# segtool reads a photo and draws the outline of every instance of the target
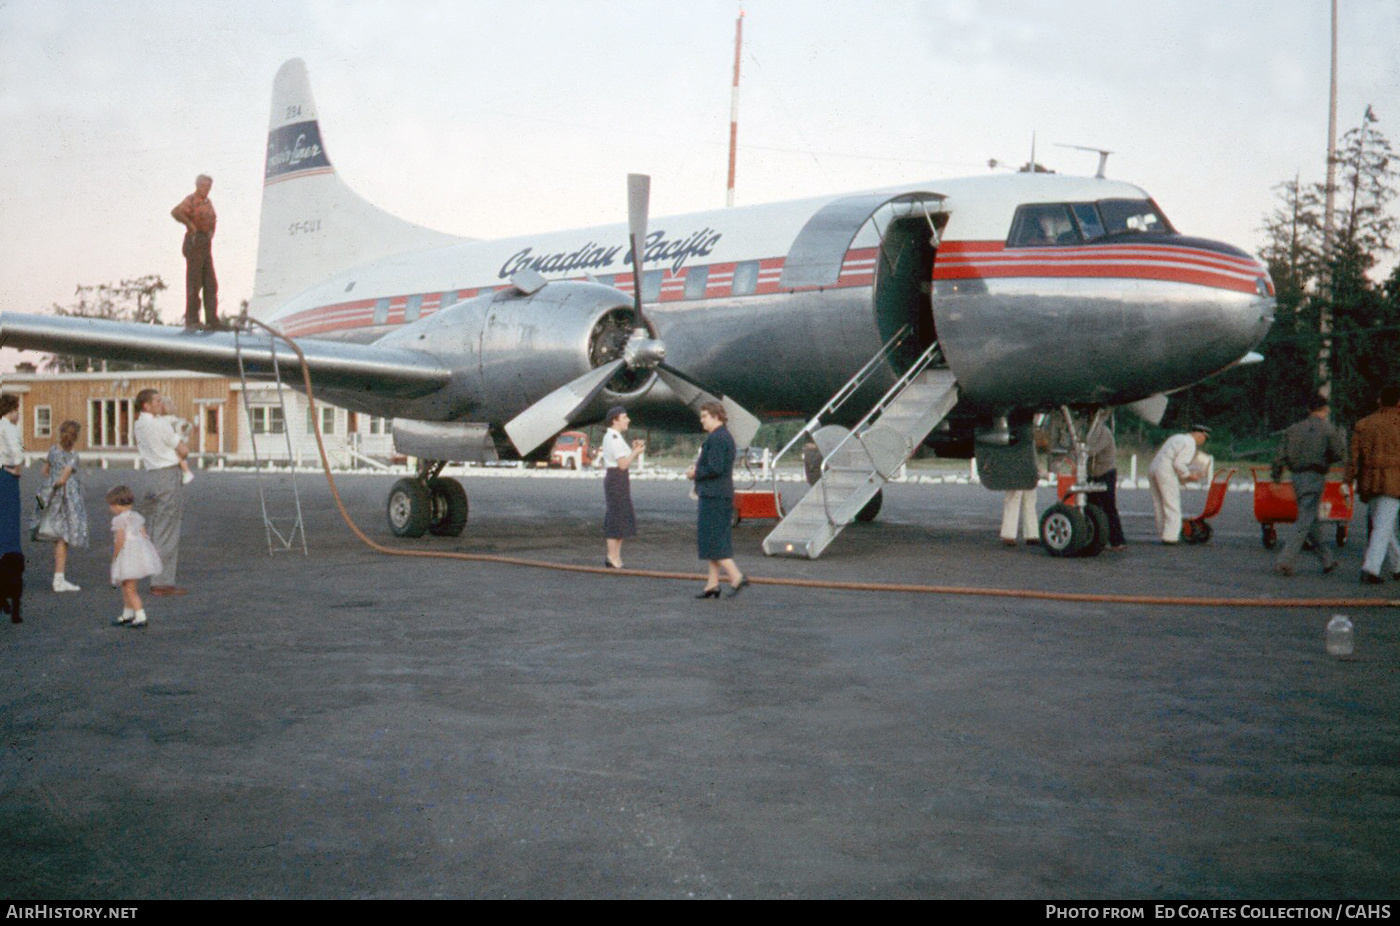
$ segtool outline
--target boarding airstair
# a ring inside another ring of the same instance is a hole
[[[276,337],[269,337],[268,343],[271,354],[271,375],[249,374],[244,361],[242,341],[252,333],[251,320],[241,317],[233,326],[237,362],[246,422],[252,451],[269,554],[294,551],[298,546],[304,555],[308,554],[302,510],[296,479],[296,459],[291,437],[291,424],[286,413],[285,391],[282,383]],[[270,409],[277,408],[286,445],[287,469],[279,473],[274,470],[271,459],[260,453],[254,421],[252,397],[249,387],[250,379],[275,382],[276,404],[264,406],[268,411],[263,412],[272,420]],[[272,511],[287,511],[274,517]]]
[[[937,341],[929,346],[864,417],[851,429],[821,422],[850,397],[910,335],[906,325],[836,395],[779,454],[776,460],[806,438],[815,442],[822,455],[821,477],[763,541],[763,552],[768,555],[800,556],[815,560],[897,472],[958,402],[958,387],[951,371],[940,367],[942,355]]]

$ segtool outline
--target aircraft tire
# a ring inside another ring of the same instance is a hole
[[[883,497],[883,489],[880,489],[872,498],[857,514],[854,520],[864,523],[872,522],[878,515],[882,507]]]
[[[1092,534],[1088,541],[1080,551],[1078,555],[1082,557],[1091,557],[1098,556],[1107,545],[1109,530],[1107,515],[1098,505],[1086,504],[1082,510]]]
[[[1041,545],[1049,555],[1056,557],[1071,557],[1079,555],[1092,538],[1090,533],[1093,529],[1084,515],[1077,506],[1058,503],[1048,508],[1041,518],[1040,525]]]
[[[396,537],[420,538],[429,528],[431,504],[429,492],[423,484],[413,479],[399,479],[391,489],[387,501],[387,517],[389,528]]]
[[[468,520],[469,510],[468,498],[465,489],[457,480],[448,478],[434,478],[428,482],[428,491],[430,498],[430,510],[427,529],[432,535],[456,537],[461,534]]]

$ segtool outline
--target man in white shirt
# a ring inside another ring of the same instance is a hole
[[[173,596],[186,594],[186,590],[175,585],[179,542],[184,504],[181,462],[188,454],[188,448],[164,414],[165,400],[156,389],[144,389],[135,397],[139,414],[134,426],[134,436],[143,468],[147,471],[145,494],[138,505],[138,510],[146,520],[149,534],[160,555],[164,570],[151,578],[151,593],[155,596]]]
[[[1162,544],[1176,544],[1180,541],[1182,526],[1180,491],[1181,484],[1197,478],[1192,466],[1199,449],[1206,441],[1210,432],[1209,427],[1198,424],[1192,426],[1190,432],[1173,435],[1162,446],[1152,460],[1149,472],[1149,481],[1158,531]]]

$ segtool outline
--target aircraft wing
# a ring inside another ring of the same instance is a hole
[[[145,366],[190,370],[234,377],[239,375],[238,356],[240,349],[247,374],[265,378],[273,373],[273,338],[265,332],[197,331],[140,323],[58,316],[41,316],[0,313],[0,346],[138,363]],[[296,340],[307,358],[315,387],[353,390],[372,389],[380,395],[409,399],[431,394],[447,384],[452,372],[432,355],[418,350],[311,339]],[[302,371],[295,355],[283,342],[277,341],[277,359],[283,381],[300,384]]]

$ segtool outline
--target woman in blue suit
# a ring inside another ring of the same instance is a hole
[[[701,406],[699,413],[701,426],[708,434],[696,462],[686,475],[693,480],[698,499],[697,540],[699,558],[709,562],[709,575],[704,589],[696,598],[720,598],[720,571],[724,572],[728,579],[727,597],[735,597],[749,584],[749,580],[738,568],[733,559],[732,533],[733,499],[734,494],[732,470],[737,454],[736,445],[726,426],[727,414],[722,404],[709,401]]]

